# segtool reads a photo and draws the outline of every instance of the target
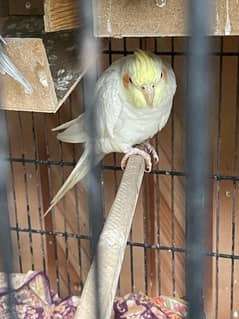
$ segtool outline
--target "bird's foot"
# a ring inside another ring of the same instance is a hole
[[[144,142],[143,145],[148,153],[152,155],[155,165],[156,164],[159,162],[159,157],[157,152],[155,148],[148,142]]]
[[[145,165],[146,167],[145,172],[149,173],[150,172],[152,168],[152,164],[150,155],[147,152],[136,147],[133,147],[129,152],[125,154],[121,161],[121,169],[124,170],[126,165],[126,163],[128,159],[131,155],[139,155],[143,157],[145,161]]]

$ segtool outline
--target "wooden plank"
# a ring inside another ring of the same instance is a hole
[[[55,31],[71,29],[76,28],[80,26],[80,21],[79,17],[80,9],[80,1],[76,0],[45,0],[44,10],[45,14],[44,13],[45,31],[47,32],[51,32]]]
[[[95,35],[103,37],[115,37],[138,36],[183,36],[187,34],[187,1],[183,0],[150,0],[146,1],[110,0],[94,0],[94,5],[96,9],[95,16]],[[217,35],[239,35],[239,1],[217,0],[210,2],[212,15],[211,20],[211,27],[210,34]]]
[[[148,244],[155,244],[157,241],[157,216],[155,204],[156,199],[155,196],[155,183],[154,181],[155,177],[153,174],[145,175],[145,185],[144,183],[145,189],[145,242]],[[147,291],[148,295],[152,296],[156,296],[159,292],[157,288],[158,279],[157,266],[157,261],[158,257],[157,254],[157,250],[151,248],[146,250],[147,275],[148,288]]]
[[[9,6],[8,1],[4,0],[1,0],[0,3],[0,17],[4,17],[8,16],[9,12]]]
[[[56,266],[55,257],[55,253],[56,237],[48,235],[46,235],[46,240],[47,262],[47,272],[51,282],[55,282],[57,278],[56,277],[56,272],[55,268]],[[40,171],[41,190],[42,200],[42,213],[46,210],[49,204],[50,198],[50,191],[48,173],[48,169],[47,165],[39,165]],[[44,130],[44,122],[45,120],[44,115],[39,115],[38,119],[36,123],[37,142],[39,158],[44,159],[42,160],[47,160],[47,153],[45,145],[47,144],[46,137]],[[53,231],[53,227],[52,216],[50,213],[44,220],[44,229],[47,231]]]
[[[143,158],[139,156],[132,156],[129,160],[114,202],[100,237],[97,249],[98,262],[97,266],[98,280],[98,299],[101,306],[100,310],[102,318],[109,319],[111,315],[113,303],[117,287],[120,271],[122,264],[127,242],[141,185],[145,166]],[[74,319],[80,318],[83,319],[96,319],[95,303],[96,293],[95,289],[96,285],[96,259],[94,259],[89,272],[81,297],[81,304],[76,313]]]
[[[57,98],[55,93],[54,86],[45,50],[43,43],[41,39],[19,39],[13,38],[6,40],[8,44],[6,47],[6,51],[9,56],[16,66],[24,76],[31,84],[33,89],[33,93],[26,93],[20,83],[16,81],[8,75],[1,75],[1,79],[4,89],[2,93],[1,108],[9,110],[21,110],[41,112],[54,112],[57,104]]]
[[[30,1],[22,0],[8,0],[9,4],[9,14],[12,15],[42,15],[43,13],[43,0],[28,0]]]

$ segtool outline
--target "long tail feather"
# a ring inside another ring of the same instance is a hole
[[[52,131],[58,131],[66,129],[72,125],[78,123],[82,120],[84,119],[84,113],[82,114],[78,117],[72,120],[62,124],[52,129]]]
[[[48,209],[44,214],[43,217],[45,217],[51,210],[64,196],[68,191],[72,188],[81,180],[86,176],[89,170],[89,155],[87,150],[85,150],[74,169],[68,177],[63,185],[57,193],[52,200]],[[103,157],[103,155],[102,155],[98,157],[99,162]]]
[[[77,118],[68,122],[65,123],[51,130],[54,131],[58,131],[65,130],[62,132],[57,134],[57,139],[58,139],[63,142],[70,143],[82,143],[86,142],[87,138],[87,136],[84,125],[84,113]]]

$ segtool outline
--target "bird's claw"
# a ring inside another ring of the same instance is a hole
[[[153,159],[155,164],[159,163],[159,158],[158,154],[154,155],[153,154]]]
[[[149,142],[144,142],[144,143],[137,145],[137,147],[132,148],[129,152],[125,154],[121,161],[121,169],[124,170],[126,166],[126,163],[129,157],[134,154],[135,155],[140,155],[144,158],[145,162],[145,172],[147,173],[151,172],[152,168],[152,164],[151,157],[152,156],[154,162],[156,165],[159,161],[159,157],[156,150],[155,149]]]
[[[124,170],[126,166],[126,163],[128,159],[131,155],[139,155],[143,157],[145,161],[145,165],[146,167],[145,172],[149,173],[150,171],[151,173],[152,165],[151,158],[149,154],[147,152],[136,147],[134,148],[132,148],[129,152],[125,154],[121,161],[121,169]]]
[[[157,164],[159,162],[159,158],[158,154],[156,150],[150,143],[146,142],[142,144],[144,145],[142,146],[145,146],[145,148],[149,154],[151,154],[153,158],[155,164]]]

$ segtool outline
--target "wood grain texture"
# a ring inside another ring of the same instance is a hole
[[[47,57],[43,43],[41,39],[28,39],[8,38],[7,43],[6,50],[11,59],[20,71],[32,85],[33,89],[33,93],[25,93],[24,88],[16,81],[7,75],[1,76],[2,84],[4,88],[1,102],[2,104],[0,108],[10,110],[21,110],[41,112],[52,112],[56,109],[57,99]]]
[[[80,26],[80,21],[79,17],[80,9],[80,1],[76,0],[45,0],[44,8],[44,12],[45,32],[51,32],[76,28]]]
[[[145,213],[144,211],[145,217],[145,242],[151,245],[157,242],[158,229],[157,224],[157,211],[155,205],[156,198],[155,193],[155,178],[152,174],[148,174],[150,175],[145,176],[144,191],[145,203],[144,207]],[[157,284],[158,280],[158,255],[156,249],[147,249],[146,252],[147,274],[147,293],[151,296],[155,296],[159,293]]]
[[[95,306],[96,290],[95,286],[96,280],[96,266],[97,270],[99,285],[98,296],[101,307],[101,316],[105,319],[109,319],[112,311],[113,301],[115,296],[120,272],[124,256],[127,242],[141,185],[145,166],[143,158],[138,156],[132,156],[129,160],[118,191],[114,202],[104,227],[100,236],[96,253],[99,258],[93,260],[81,297],[81,304],[76,313],[74,319],[96,319]]]
[[[54,247],[56,244],[56,239],[54,236],[46,235],[45,242],[47,254],[47,271],[49,276],[53,281],[57,281],[56,275],[55,266],[55,254]],[[50,187],[49,183],[48,170],[47,166],[41,165],[39,169],[39,173],[42,197],[42,203],[43,211],[47,210],[50,200]],[[36,134],[38,147],[38,151],[39,157],[46,160],[47,158],[47,151],[45,147],[47,142],[46,138],[46,134],[43,134],[42,129],[44,126],[44,115],[40,113],[39,119],[36,123]],[[53,231],[53,225],[52,216],[50,215],[44,219],[44,229],[50,232]]]
[[[187,2],[184,0],[162,0],[162,6],[157,6],[157,0],[121,0],[94,0],[96,10],[95,15],[95,34],[102,37],[149,36],[183,36],[187,34]],[[210,34],[217,35],[239,35],[239,5],[238,1],[220,0],[210,2],[212,15],[211,20],[211,27]]]

